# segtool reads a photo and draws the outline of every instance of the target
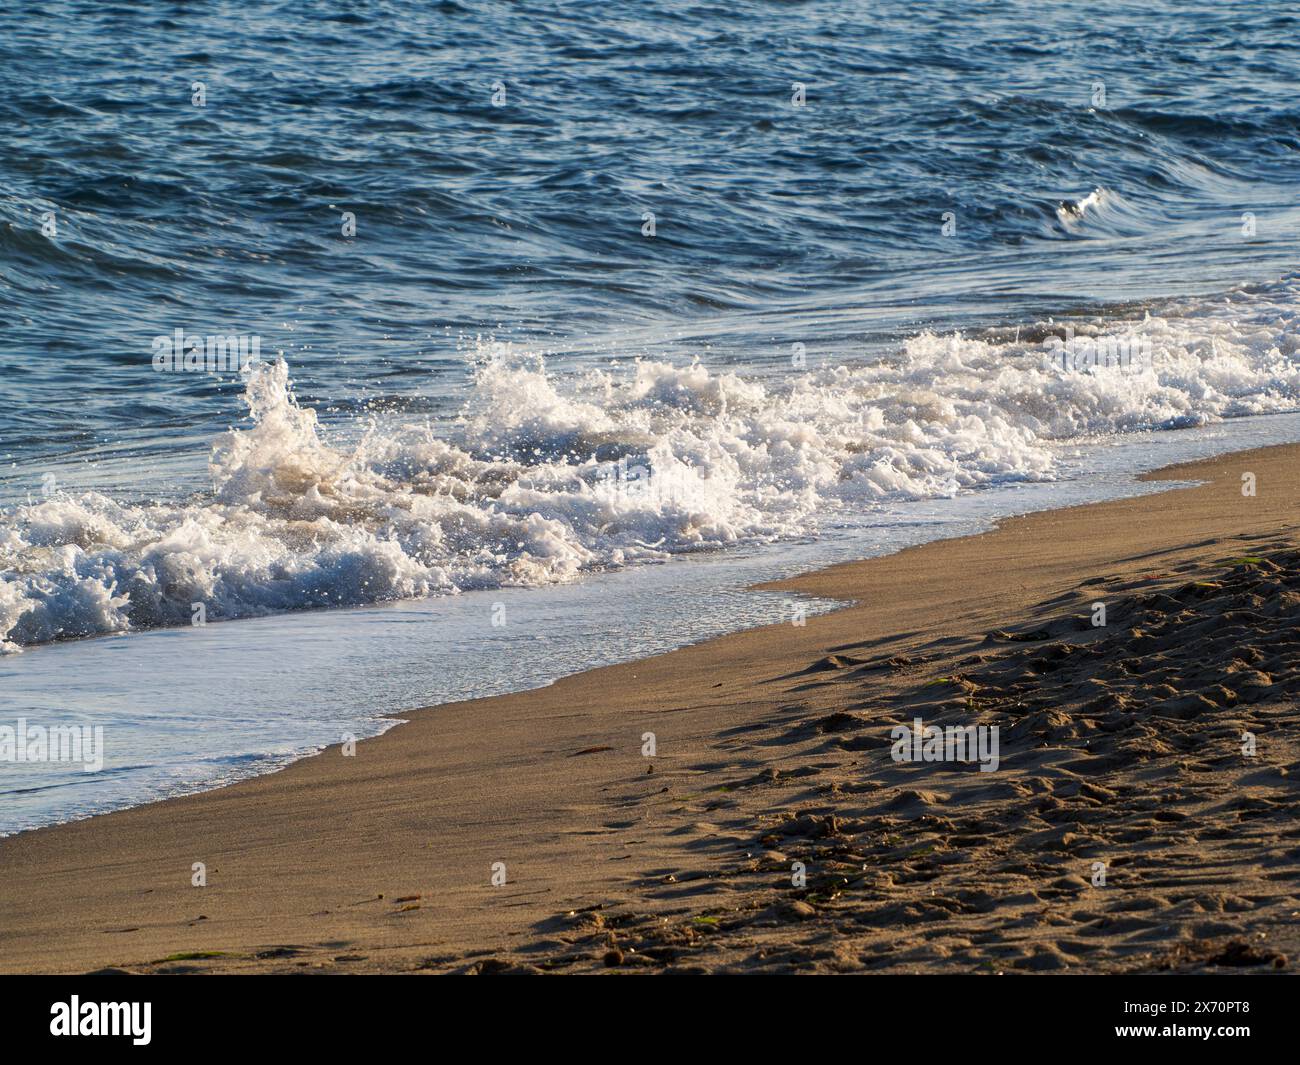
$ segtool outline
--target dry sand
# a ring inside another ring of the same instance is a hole
[[[1299,447],[1234,454],[1157,475],[1209,482],[1156,495],[1011,519],[990,533],[824,570],[783,587],[856,601],[838,613],[725,637],[645,661],[595,670],[533,692],[435,708],[344,756],[337,747],[256,781],[0,840],[0,971],[467,971],[757,971],[1090,972],[1177,970],[1289,971],[1300,953],[1300,626]],[[1001,766],[892,761],[890,728],[918,717],[928,724],[998,725]],[[207,864],[207,887],[191,886],[193,862]],[[1257,475],[1257,496],[1242,496],[1244,471]],[[1107,625],[1094,628],[1092,603],[1106,603]],[[645,732],[655,733],[656,757],[641,754]],[[505,863],[507,883],[491,884],[495,862]]]

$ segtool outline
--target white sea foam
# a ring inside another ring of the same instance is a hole
[[[1149,230],[1153,221],[1150,213],[1118,193],[1104,187],[1098,187],[1075,201],[1064,201],[1057,206],[1056,216],[1061,226],[1072,235],[1095,233],[1116,235],[1139,234]]]
[[[882,502],[943,497],[998,482],[1052,479],[1060,442],[1288,409],[1300,402],[1298,281],[1172,307],[1132,321],[1073,321],[1079,336],[1123,329],[1151,345],[1152,364],[1140,372],[1051,372],[1041,358],[1050,323],[978,337],[919,335],[876,362],[748,378],[703,366],[641,361],[632,369],[557,378],[538,356],[496,355],[477,365],[473,397],[455,434],[439,436],[426,427],[372,425],[356,445],[342,446],[293,397],[286,363],[260,365],[247,382],[252,427],[229,432],[212,450],[212,491],[186,500],[127,505],[95,492],[66,492],[0,512],[0,650],[103,633],[190,623],[192,604],[203,603],[209,620],[454,593],[460,590],[569,581],[590,570],[663,560],[677,553],[806,536],[824,519]],[[639,469],[639,486],[610,470]]]

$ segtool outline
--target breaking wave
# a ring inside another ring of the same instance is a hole
[[[552,375],[541,356],[500,354],[478,360],[472,399],[452,433],[426,426],[370,424],[357,442],[343,445],[295,400],[286,362],[255,365],[245,387],[251,426],[230,431],[212,448],[210,491],[184,500],[125,504],[98,492],[58,492],[38,502],[0,509],[0,650],[110,633],[190,623],[197,603],[212,620],[573,580],[590,571],[666,560],[676,554],[808,536],[826,519],[889,503],[944,497],[998,483],[1052,479],[1062,442],[1296,408],[1300,392],[1297,280],[1147,310],[1142,318],[1071,320],[1077,337],[1124,333],[1151,347],[1150,365],[1063,373],[1044,363],[1044,338],[1062,335],[1059,321],[968,336],[919,334],[876,362],[757,377],[655,361],[568,377]]]

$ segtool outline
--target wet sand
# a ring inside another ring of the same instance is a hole
[[[0,840],[0,972],[497,972],[826,971],[987,972],[1290,971],[1300,950],[1300,549],[1300,447],[1286,445],[1162,470],[1156,477],[1206,482],[1154,495],[1009,519],[992,532],[820,571],[775,587],[852,601],[838,613],[728,636],[652,659],[587,672],[538,691],[411,712],[406,723],[344,755],[338,746],[277,773],[227,788]],[[892,730],[920,719],[925,726],[998,727],[998,769],[956,761],[895,761]],[[1256,495],[1242,495],[1242,473],[1255,474]],[[205,864],[206,886],[193,886],[194,863]]]

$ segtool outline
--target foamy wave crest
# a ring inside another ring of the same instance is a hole
[[[1056,216],[1063,229],[1072,236],[1091,232],[1107,235],[1135,235],[1147,231],[1152,224],[1152,216],[1118,193],[1103,187],[1098,187],[1076,201],[1063,201],[1057,207]]]
[[[196,603],[210,620],[455,593],[463,590],[567,581],[594,570],[665,560],[675,554],[808,535],[822,519],[886,502],[936,498],[1000,482],[1051,479],[1060,441],[1295,408],[1300,397],[1295,283],[1162,309],[1139,320],[1074,322],[1078,335],[1131,334],[1151,348],[1149,366],[1062,373],[1045,364],[1043,340],[1061,329],[1053,323],[968,337],[922,334],[877,362],[756,377],[643,360],[628,372],[601,371],[560,379],[536,355],[481,359],[472,400],[455,434],[373,424],[354,446],[332,442],[312,411],[295,402],[285,362],[257,366],[246,385],[252,427],[229,432],[212,450],[212,491],[182,501],[127,505],[95,492],[65,493],[0,512],[0,649],[129,630],[189,623]]]

